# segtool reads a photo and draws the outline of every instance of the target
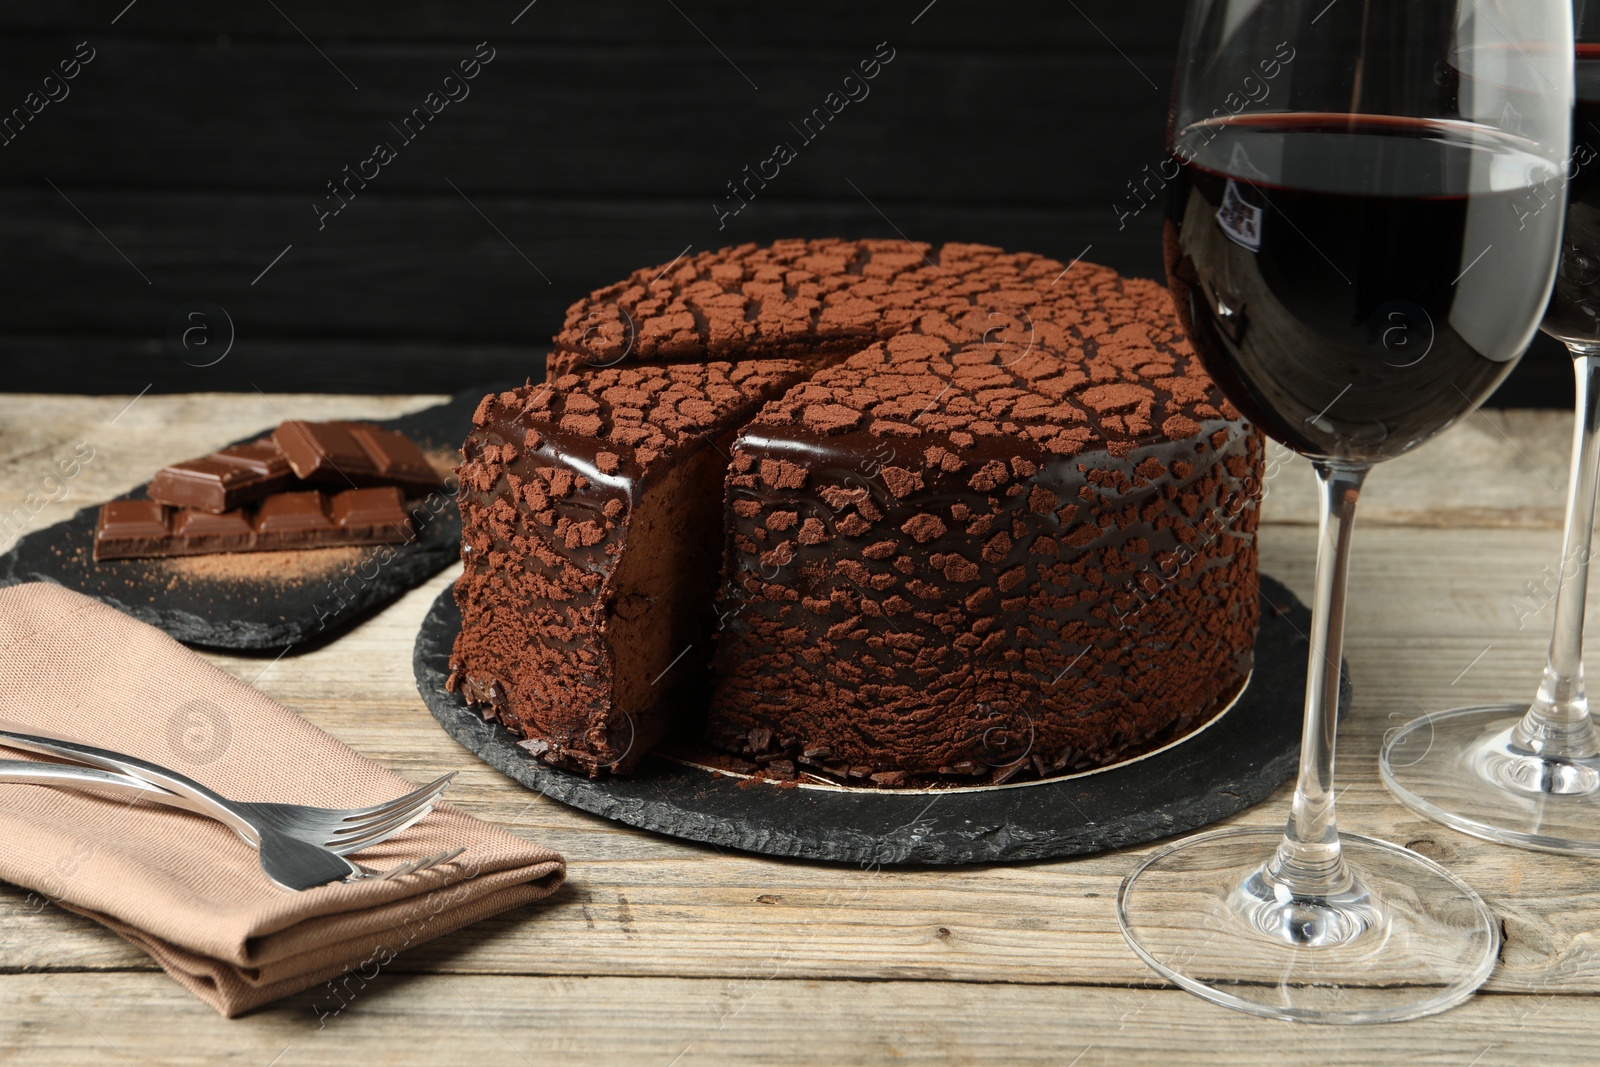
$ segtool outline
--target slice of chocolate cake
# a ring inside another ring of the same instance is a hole
[[[708,733],[713,743],[759,761],[795,761],[838,776],[894,784],[913,774],[1002,780],[1103,764],[1191,724],[1235,694],[1249,671],[1257,620],[1255,532],[1262,443],[1197,375],[1162,288],[1084,265],[1061,314],[1035,309],[1032,336],[967,340],[931,315],[920,324],[933,334],[903,333],[814,376],[765,408],[737,438],[729,478],[729,552]]]
[[[528,739],[528,750],[556,765],[594,775],[629,769],[658,740],[666,727],[663,700],[703,683],[722,540],[721,507],[727,452],[734,431],[764,401],[800,378],[797,363],[775,360],[742,363],[617,368],[487,396],[477,410],[460,469],[464,572],[455,587],[465,624],[454,648],[452,682],[476,705]]]

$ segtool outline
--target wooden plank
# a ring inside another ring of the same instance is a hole
[[[1569,353],[1558,341],[1541,332],[1536,337],[1512,373],[1488,400],[1485,406],[1497,408],[1541,408],[1571,411],[1575,398],[1572,365]]]
[[[418,393],[450,394],[502,381],[538,380],[542,376],[547,345],[536,335],[518,343],[386,338],[366,340],[289,337],[255,334],[250,323],[235,323],[235,343],[221,364],[208,365],[205,353],[185,351],[177,340],[164,336],[0,335],[0,362],[6,364],[2,382],[13,393],[54,393],[77,385],[95,393],[132,395],[150,385],[152,393],[233,392],[249,397],[258,386],[275,392],[332,387],[338,395],[392,394],[399,386]]]
[[[682,251],[790,236],[895,237],[898,230],[931,241],[963,240],[1026,248],[1069,261],[1093,244],[1090,258],[1132,274],[1159,275],[1159,220],[1148,210],[1121,231],[1107,205],[1044,210],[879,203],[887,219],[839,179],[836,191],[850,199],[808,204],[757,202],[720,232],[708,201],[564,202],[473,195],[481,215],[441,183],[442,196],[419,198],[378,194],[357,202],[319,234],[307,198],[298,195],[126,193],[63,189],[106,236],[102,237],[50,189],[0,191],[0,241],[10,252],[0,263],[0,285],[8,294],[4,325],[11,334],[49,335],[70,322],[74,333],[136,338],[140,344],[119,355],[129,370],[116,384],[101,384],[74,365],[67,388],[136,391],[154,379],[166,389],[338,390],[345,371],[340,365],[274,367],[270,348],[278,338],[417,339],[520,345],[541,354],[573,300],[646,264],[669,262]],[[193,300],[211,300],[230,313],[239,342],[258,345],[249,363],[230,355],[200,380],[161,344],[175,310]],[[0,351],[8,370],[28,352]]]
[[[523,363],[496,346],[543,341],[572,297],[682,248],[803,233],[905,233],[1034,247],[1067,258],[1093,243],[1100,258],[1134,274],[1159,272],[1151,210],[1122,232],[1115,212],[1128,207],[1127,188],[1159,154],[1169,70],[1183,11],[1177,0],[1135,6],[1092,0],[1079,5],[846,5],[753,8],[727,0],[640,6],[626,17],[570,0],[507,6],[351,3],[287,12],[260,5],[236,11],[149,0],[109,21],[100,4],[74,1],[0,11],[0,58],[22,78],[14,100],[86,37],[101,49],[67,100],[49,106],[0,157],[0,182],[44,197],[6,206],[3,217],[39,216],[47,233],[3,233],[12,249],[6,333],[55,334],[69,323],[80,355],[69,372],[42,337],[0,338],[12,390],[126,390],[250,389],[239,359],[198,384],[183,368],[150,355],[176,305],[199,296],[234,298],[274,254],[297,239],[305,257],[312,200],[400,114],[474,41],[490,39],[503,49],[470,99],[451,109],[335,222],[373,211],[387,230],[419,231],[408,211],[376,207],[379,197],[437,197],[449,211],[468,212],[445,178],[482,197],[562,197],[516,237],[549,274],[549,259],[571,271],[549,292],[528,291],[523,258],[483,228],[474,266],[456,262],[464,237],[408,249],[362,239],[324,251],[333,276],[314,269],[305,295],[268,307],[243,298],[239,354],[276,371],[267,388],[368,392],[452,389]],[[889,38],[899,51],[870,98],[850,107],[728,231],[713,231],[712,200],[811,107],[861,50]],[[230,250],[171,276],[149,270],[153,286],[132,309],[126,263],[43,184],[47,177],[80,201],[90,188],[172,191],[236,187],[246,199],[222,208],[204,198],[170,200],[153,215],[110,208],[107,229],[161,265],[225,232]],[[1496,404],[1561,407],[1571,403],[1559,353],[1547,342],[1517,371]],[[644,198],[681,197],[665,219],[637,219]],[[439,359],[418,335],[469,346],[463,360]],[[293,200],[281,211],[264,211],[248,194],[270,188]],[[763,91],[751,91],[718,48],[758,75]],[[841,179],[850,178],[896,221],[889,226]],[[389,359],[336,350],[369,337]],[[987,209],[998,198],[1029,217],[997,221]],[[346,92],[343,67],[358,75],[363,90]],[[644,119],[638,101],[660,101]]]
[[[165,41],[96,38],[96,56],[37,116],[3,131],[0,183],[62,189],[271,190],[294,195],[299,213],[314,227],[313,202],[338,210],[330,181],[344,198],[419,193],[454,196],[447,179],[475,198],[492,194],[689,198],[710,217],[712,201],[738,206],[727,190],[786,143],[797,158],[770,164],[746,194],[764,198],[854,197],[841,173],[882,204],[908,199],[977,205],[997,199],[1016,205],[1097,204],[1104,212],[1161,159],[1175,28],[1151,41],[1147,33],[1125,39],[1126,59],[1079,20],[1084,47],[1050,55],[928,53],[903,35],[842,34],[823,49],[742,52],[736,70],[665,5],[665,18],[679,22],[683,44],[674,48],[491,43],[480,54],[491,59],[469,82],[444,81],[477,51],[478,36],[425,45],[383,43],[312,49],[298,36],[277,43],[243,39],[226,48]],[[0,66],[44,78],[73,46],[0,37]],[[862,62],[882,54],[873,79],[844,84]],[[0,109],[8,117],[32,86],[19,86]],[[385,143],[395,158],[375,161],[361,166]],[[423,106],[433,92],[436,116]],[[1109,94],[1115,107],[1093,104]]]
[[[1357,514],[1357,531],[1372,523],[1558,529],[1564,520],[1573,417],[1568,412],[1484,409],[1467,414],[1450,430],[1410,453],[1375,467],[1364,488]],[[1315,523],[1318,511],[1316,483],[1310,463],[1275,444],[1270,445],[1264,518],[1270,522]],[[1559,538],[1544,541],[1552,561],[1560,554]]]
[[[267,5],[198,9],[179,0],[144,0],[107,31],[113,12],[90,0],[57,0],[49,5],[16,5],[0,13],[0,31],[64,35],[86,32],[210,43],[219,34],[239,40],[261,39],[304,43],[296,27],[321,46],[380,41],[478,40],[488,35],[497,41],[581,43],[603,46],[668,43],[683,48],[710,48],[695,27],[726,50],[748,47],[804,49],[837,44],[838,40],[899,32],[923,46],[976,51],[1023,52],[1108,47],[1092,27],[1097,26],[1126,49],[1159,36],[1176,37],[1183,14],[1182,0],[1151,0],[1136,6],[1105,0],[1080,0],[1078,13],[1065,6],[1033,0],[986,6],[947,4],[935,8],[925,0],[898,0],[892,4],[862,5],[843,0],[826,0],[792,8],[782,5],[753,6],[733,0],[695,0],[677,5],[636,4],[620,19],[614,7],[567,0],[462,1],[445,8],[419,0],[352,0],[336,5],[284,5],[294,24]]]
[[[309,992],[236,1020],[223,1020],[160,975],[29,975],[0,977],[0,1042],[21,1062],[40,1065],[156,1061],[177,1067],[218,1063],[346,1066],[405,1064],[751,1064],[1005,1063],[1089,1067],[1154,1064],[1355,1067],[1402,1062],[1434,1067],[1489,1067],[1530,1062],[1583,1063],[1600,1054],[1592,1000],[1547,992],[1533,996],[1482,996],[1445,1015],[1399,1025],[1355,1027],[1293,1026],[1232,1013],[1177,991],[936,983],[781,980],[781,960],[734,978],[712,980],[403,976],[381,973],[364,988],[352,985],[342,1001],[329,990]]]
[[[334,643],[291,657],[206,655],[364,753],[419,781],[450,767],[462,770],[451,798],[468,811],[565,852],[573,866],[572,884],[547,905],[493,921],[406,954],[394,966],[398,972],[739,977],[779,957],[785,977],[1136,985],[1149,977],[1117,933],[1111,907],[1116,885],[1145,850],[1022,866],[874,872],[733,854],[623,828],[534,796],[462,752],[429,718],[411,683],[410,646],[423,613],[451,578],[443,574]],[[1442,861],[1481,890],[1506,922],[1507,948],[1491,988],[1518,993],[1600,991],[1600,903],[1592,894],[1592,864],[1478,843],[1412,815],[1391,800],[1377,782],[1374,756],[1385,732],[1427,709],[1528,696],[1537,680],[1550,618],[1524,590],[1556,550],[1557,530],[1479,529],[1439,508],[1439,528],[1410,525],[1405,508],[1420,484],[1376,478],[1363,505],[1370,517],[1357,539],[1347,653],[1356,687],[1356,705],[1342,732],[1341,811],[1346,828],[1408,843]],[[146,396],[109,425],[126,398],[0,397],[0,513],[26,492],[60,444],[86,437],[104,444],[60,511],[142,480],[159,462],[206,449],[281,417],[383,416],[425,404],[429,398]],[[94,926],[10,890],[0,893],[0,966],[21,969],[148,969],[148,960]],[[1442,473],[1480,487],[1502,478],[1506,455],[1544,456],[1568,431],[1560,414],[1510,413],[1501,424],[1511,441],[1488,434],[1474,461]],[[1304,596],[1310,585],[1312,536],[1303,525],[1273,517],[1289,494],[1276,486],[1296,468],[1286,467],[1271,483],[1262,567]],[[1232,820],[1239,825],[1275,826],[1283,816],[1283,792],[1271,802]]]

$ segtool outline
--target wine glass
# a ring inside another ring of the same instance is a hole
[[[1576,2],[1576,106],[1573,113],[1572,153],[1539,204],[1526,207],[1553,213],[1561,211],[1560,185],[1567,191],[1562,261],[1542,329],[1567,345],[1573,357],[1577,399],[1563,551],[1558,571],[1551,641],[1542,679],[1531,704],[1480,705],[1437,712],[1414,720],[1386,741],[1380,760],[1382,779],[1399,800],[1422,814],[1460,830],[1500,843],[1547,851],[1600,856],[1600,737],[1588,709],[1581,656],[1587,579],[1600,452],[1600,157],[1600,4]]]
[[[1195,836],[1151,855],[1122,883],[1117,916],[1130,946],[1163,976],[1208,1000],[1261,1015],[1316,1022],[1391,1022],[1441,1011],[1463,1000],[1488,977],[1499,945],[1498,923],[1477,894],[1437,864],[1400,846],[1336,830],[1334,744],[1349,552],[1355,505],[1370,465],[1416,448],[1486,398],[1527,348],[1549,297],[1559,246],[1559,210],[1526,210],[1567,155],[1572,108],[1571,13],[1567,0],[1417,0],[1377,4],[1340,0],[1191,0],[1181,47],[1170,124],[1165,257],[1176,310],[1209,372],[1246,418],[1311,462],[1319,481],[1321,506],[1299,772],[1285,830],[1231,829]]]

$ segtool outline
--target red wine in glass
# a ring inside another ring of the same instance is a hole
[[[1561,266],[1542,328],[1567,344],[1600,345],[1600,44],[1581,43],[1576,47],[1576,105],[1573,112],[1572,155],[1567,167],[1567,206]]]
[[[1567,345],[1573,357],[1577,403],[1563,545],[1545,669],[1531,702],[1468,706],[1430,713],[1389,734],[1380,757],[1380,776],[1399,800],[1426,816],[1488,840],[1532,849],[1593,857],[1600,856],[1600,736],[1586,690],[1582,651],[1600,456],[1600,45],[1581,41],[1576,45],[1575,94],[1570,155],[1530,208],[1550,217],[1561,213],[1563,185],[1567,195],[1560,264],[1542,328]],[[1578,33],[1592,39],[1600,35],[1600,16],[1579,10]]]
[[[1248,115],[1197,123],[1173,138],[1179,173],[1169,192],[1165,258],[1178,312],[1209,371],[1248,419],[1303,455],[1367,462],[1389,459],[1427,440],[1490,395],[1525,348],[1546,299],[1560,213],[1538,197],[1551,173],[1544,153],[1511,134],[1460,121],[1317,113]]]
[[[1353,519],[1370,466],[1420,445],[1486,398],[1527,347],[1547,306],[1560,247],[1561,173],[1570,135],[1574,6],[1569,0],[1524,0],[1492,7],[1452,3],[1329,4],[1322,0],[1190,0],[1175,76],[1167,142],[1179,172],[1169,184],[1163,246],[1177,313],[1212,377],[1250,421],[1309,460],[1318,484],[1317,561],[1307,642],[1301,756],[1284,829],[1227,828],[1188,838],[1142,859],[1118,892],[1118,925],[1134,951],[1168,980],[1215,1003],[1274,1018],[1331,1023],[1393,1022],[1428,1015],[1462,1002],[1489,977],[1500,946],[1499,924],[1481,897],[1442,867],[1403,846],[1338,829],[1334,754]]]

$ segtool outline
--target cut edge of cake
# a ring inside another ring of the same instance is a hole
[[[452,656],[449,686],[526,738],[525,749],[550,763],[593,776],[630,770],[666,732],[671,716],[662,708],[704,688],[712,601],[720,577],[721,509],[727,451],[735,428],[801,374],[789,360],[621,368],[491,395],[479,406],[460,470],[464,568],[455,590],[465,619]]]

